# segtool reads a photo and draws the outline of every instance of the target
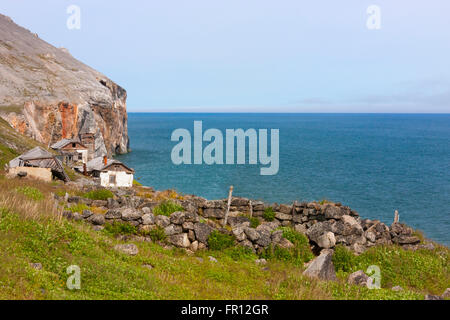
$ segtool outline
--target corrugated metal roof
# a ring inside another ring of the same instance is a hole
[[[126,166],[126,165],[119,161],[114,159],[107,159],[107,162],[105,166],[104,162],[104,158],[102,157],[97,157],[87,162],[86,167],[88,172],[89,171],[101,171],[113,164],[118,164],[123,165],[123,166],[131,171],[135,171],[134,170]]]
[[[73,143],[77,143],[81,144],[79,140],[75,139],[63,139],[55,143],[50,147],[53,149],[58,150],[62,148],[63,148],[69,144]]]

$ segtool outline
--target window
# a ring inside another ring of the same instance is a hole
[[[76,147],[76,143],[72,143],[72,148],[75,148]]]
[[[112,174],[110,174],[109,177],[109,183],[112,184],[116,184],[116,176]]]
[[[78,153],[78,160],[82,160],[83,158],[82,154],[80,153]]]

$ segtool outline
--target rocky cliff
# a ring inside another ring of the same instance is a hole
[[[106,153],[109,155],[128,152],[129,143],[127,128],[126,91],[105,76],[73,58],[65,48],[56,48],[42,40],[36,35],[14,23],[10,18],[0,14],[0,116],[19,132],[47,145],[64,138],[78,138],[93,150],[92,156],[100,156]]]

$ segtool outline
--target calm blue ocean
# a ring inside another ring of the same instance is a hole
[[[128,124],[132,153],[117,157],[136,170],[136,178],[142,183],[160,190],[172,188],[184,193],[194,194],[211,199],[226,198],[229,186],[234,185],[234,195],[259,199],[267,202],[290,203],[294,200],[305,201],[327,199],[347,205],[358,211],[362,217],[380,220],[389,224],[393,221],[394,210],[399,210],[400,220],[425,232],[426,236],[450,246],[450,115],[386,114],[178,114],[130,113]],[[171,161],[171,150],[176,143],[170,140],[172,131],[178,128],[186,128],[193,134],[193,120],[203,120],[203,129],[218,128],[225,134],[225,129],[249,128],[262,129],[280,129],[280,166],[278,174],[273,176],[260,176],[259,165],[174,165]]]

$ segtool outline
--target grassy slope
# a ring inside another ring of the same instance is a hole
[[[344,250],[338,250],[335,261],[339,279],[336,283],[311,280],[302,276],[303,266],[289,261],[272,260],[268,262],[267,269],[254,263],[256,256],[243,255],[236,257],[229,252],[206,251],[190,256],[180,250],[165,249],[158,244],[138,242],[139,254],[133,257],[122,254],[113,250],[114,244],[122,243],[106,231],[97,232],[83,222],[66,221],[55,211],[51,193],[65,191],[64,185],[23,180],[7,180],[0,171],[0,299],[422,299],[425,293],[441,294],[450,285],[448,248],[440,247],[431,252],[426,251],[408,252],[396,247],[376,248],[356,258]],[[36,143],[17,134],[0,120],[0,162],[7,162],[19,153],[36,145]],[[383,289],[375,290],[348,285],[345,280],[350,272],[365,268],[374,263],[381,267]],[[81,290],[69,291],[65,284],[67,279],[66,268],[73,264],[81,266]],[[18,191],[24,186],[39,189],[25,195]],[[401,292],[394,292],[388,288],[395,285],[400,285],[407,290]],[[43,270],[34,270],[29,263],[42,263]],[[218,263],[209,262],[208,255],[218,258]],[[45,197],[41,200],[33,200],[30,194],[39,199],[39,192]],[[146,268],[144,264],[153,265],[153,269]],[[17,150],[9,148],[13,144]]]
[[[343,270],[338,272],[339,282],[324,282],[311,280],[302,276],[303,267],[287,261],[269,261],[267,271],[254,263],[255,256],[241,256],[234,261],[227,252],[205,251],[191,257],[181,250],[165,249],[157,244],[145,242],[134,242],[139,248],[139,255],[132,257],[113,250],[114,245],[121,242],[105,231],[97,232],[83,222],[72,222],[59,217],[53,208],[50,193],[65,188],[59,185],[0,179],[0,299],[422,299],[424,293],[441,294],[449,284],[448,248],[439,248],[432,252],[407,252],[398,248],[379,248],[359,257],[340,254],[337,267]],[[387,289],[371,290],[346,284],[345,279],[349,272],[374,263],[380,265],[385,275],[382,285]],[[81,267],[81,290],[70,291],[64,286],[67,279],[66,268],[73,263]],[[46,199],[36,201],[16,191],[17,187],[25,185],[39,188]],[[388,288],[392,285],[400,285],[407,289],[403,292],[394,292]],[[42,262],[43,270],[35,270],[28,264]],[[208,255],[216,256],[218,263],[209,262]],[[346,259],[352,259],[350,269],[346,269]],[[144,264],[153,265],[153,269],[146,268]]]

